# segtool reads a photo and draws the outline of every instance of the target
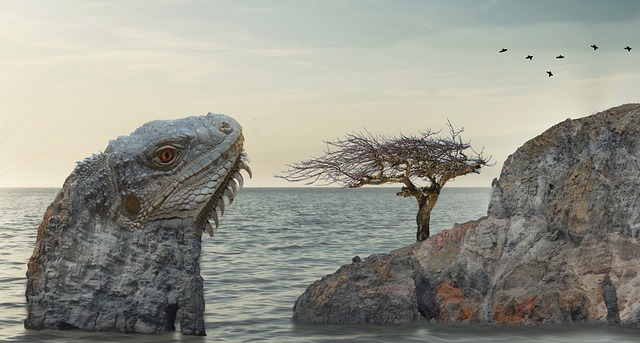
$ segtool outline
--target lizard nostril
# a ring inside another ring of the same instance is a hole
[[[229,123],[225,121],[222,121],[219,125],[219,130],[224,133],[228,133],[226,134],[233,132],[233,129]]]

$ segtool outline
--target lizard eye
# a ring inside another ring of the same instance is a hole
[[[179,156],[179,152],[177,148],[173,146],[162,146],[155,151],[154,156],[154,161],[159,165],[164,167],[169,166],[177,162]]]

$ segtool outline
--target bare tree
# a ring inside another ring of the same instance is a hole
[[[461,138],[462,129],[456,130],[448,121],[449,135],[445,137],[439,137],[440,131],[427,130],[416,135],[384,136],[373,135],[369,132],[348,134],[345,138],[334,141],[323,141],[328,145],[324,156],[288,165],[289,169],[275,176],[293,182],[305,181],[309,184],[319,183],[325,185],[337,183],[350,188],[355,188],[367,185],[379,185],[387,183],[399,183],[404,185],[397,196],[415,197],[418,202],[417,227],[417,241],[423,241],[429,237],[429,225],[431,213],[446,182],[460,176],[472,173],[479,173],[481,168],[489,163],[490,157],[483,158],[482,151],[478,152],[472,149],[469,142],[464,142]],[[414,182],[419,180],[427,186],[419,186]],[[470,155],[464,154],[469,150]]]

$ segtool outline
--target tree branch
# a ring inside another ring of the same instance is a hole
[[[455,129],[449,120],[447,123],[449,136],[439,137],[440,131],[427,130],[416,135],[384,136],[375,136],[369,132],[348,134],[345,138],[334,141],[324,141],[327,145],[324,156],[288,165],[283,174],[274,176],[293,182],[303,181],[307,184],[340,184],[346,187],[356,188],[366,185],[378,185],[388,183],[401,183],[410,189],[417,189],[412,180],[417,179],[427,183],[427,186],[441,188],[448,181],[457,177],[471,173],[478,173],[483,166],[487,165],[490,159],[483,156],[483,149],[479,153],[472,149],[470,143],[462,140],[463,129]]]

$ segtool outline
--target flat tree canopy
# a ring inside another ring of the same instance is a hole
[[[379,185],[387,183],[400,183],[404,185],[397,195],[406,197],[413,196],[418,200],[418,214],[416,219],[418,227],[417,240],[424,240],[429,237],[429,228],[430,214],[437,201],[440,191],[447,181],[471,173],[479,173],[481,168],[489,162],[490,158],[485,158],[482,151],[478,152],[472,149],[470,143],[462,140],[461,135],[463,129],[456,130],[448,121],[449,136],[441,137],[439,131],[428,130],[415,135],[385,136],[374,135],[369,132],[348,134],[345,138],[334,141],[324,141],[327,145],[324,156],[288,165],[288,169],[282,175],[276,176],[292,182],[304,181],[308,184],[339,184],[345,187],[354,188],[366,185]]]

